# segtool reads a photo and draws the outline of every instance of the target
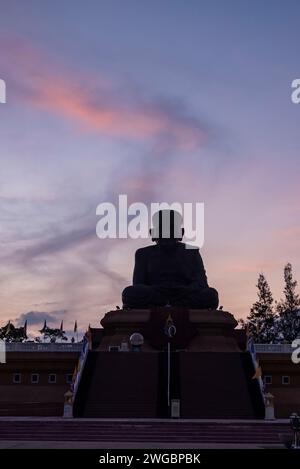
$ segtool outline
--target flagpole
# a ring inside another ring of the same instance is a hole
[[[167,375],[168,373],[167,393],[167,399],[169,415],[170,417],[170,369],[171,371],[170,362],[170,357],[171,359],[170,350],[170,341],[168,341],[168,370]]]
[[[167,396],[168,416],[170,417],[171,412],[170,411],[170,397],[171,375],[171,341],[170,339],[174,337],[176,333],[176,327],[171,316],[171,314],[170,313],[167,319],[164,331],[168,338],[167,347]]]
[[[78,329],[77,320],[75,320],[74,327],[74,335],[76,332],[76,340],[78,344]]]

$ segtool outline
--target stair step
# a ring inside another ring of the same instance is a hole
[[[145,442],[180,443],[195,443],[254,444],[259,445],[280,443],[279,435],[291,436],[288,423],[277,423],[251,422],[212,423],[206,422],[183,422],[179,421],[169,422],[151,422],[103,421],[99,422],[84,420],[76,421],[72,420],[50,421],[26,421],[0,420],[0,434],[2,440],[47,441],[75,441],[112,442],[122,442],[126,443],[133,442],[141,443]]]

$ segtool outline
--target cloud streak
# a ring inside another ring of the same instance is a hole
[[[80,130],[84,132],[96,132],[108,137],[138,141],[159,141],[172,142],[172,147],[186,151],[196,148],[207,140],[207,130],[201,122],[187,112],[183,103],[177,100],[171,101],[158,98],[141,98],[138,94],[135,98],[133,89],[127,90],[128,96],[121,93],[101,77],[90,77],[83,74],[71,74],[59,63],[52,63],[51,68],[44,53],[30,44],[22,44],[16,41],[2,41],[4,70],[6,65],[12,81],[25,103],[69,121],[75,122]],[[20,63],[23,67],[23,75],[20,77]],[[13,55],[15,64],[10,61]]]

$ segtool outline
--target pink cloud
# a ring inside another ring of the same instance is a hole
[[[189,149],[203,142],[204,133],[200,130],[184,123],[174,121],[172,117],[158,109],[147,111],[140,109],[124,109],[107,104],[99,105],[90,104],[89,96],[83,91],[78,90],[66,81],[54,84],[51,79],[50,82],[44,82],[43,87],[37,90],[36,94],[31,97],[30,101],[35,105],[48,111],[51,111],[62,117],[68,118],[77,122],[82,130],[98,131],[112,137],[123,137],[133,139],[141,140],[149,138],[158,138],[166,134],[175,140],[178,146],[184,149]]]
[[[254,262],[248,261],[249,262],[232,263],[224,264],[222,269],[224,273],[238,273],[242,274],[249,273],[253,273],[258,275],[261,272],[271,272],[275,270],[281,263],[274,261],[267,261],[263,262],[255,261]]]
[[[20,92],[22,99],[35,107],[54,114],[61,118],[75,122],[80,130],[98,132],[104,135],[115,138],[126,138],[140,141],[150,139],[157,141],[167,139],[173,147],[185,150],[190,150],[202,144],[207,138],[206,132],[196,120],[187,118],[181,110],[168,109],[157,100],[147,105],[141,102],[135,102],[129,106],[125,104],[126,97],[113,92],[112,87],[103,77],[91,77],[67,72],[62,64],[55,62],[30,44],[21,44],[17,41],[2,43],[3,53],[2,57],[12,78]],[[94,92],[90,89],[95,86]]]

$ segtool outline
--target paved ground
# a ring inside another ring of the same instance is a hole
[[[196,423],[222,423],[227,424],[232,423],[236,424],[241,423],[246,424],[256,423],[268,425],[269,424],[273,425],[276,424],[289,424],[289,419],[262,420],[240,419],[173,419],[156,419],[146,418],[148,419],[140,418],[142,419],[134,418],[115,418],[111,419],[101,418],[75,418],[67,419],[60,417],[20,417],[0,416],[0,421],[40,421],[44,422],[49,421],[60,421],[97,422],[137,422],[141,423],[143,422],[147,423],[152,422],[160,422],[164,423],[169,422],[180,424],[183,423],[187,423],[191,424]]]
[[[0,449],[264,449],[260,446],[248,444],[249,445],[229,444],[170,444],[172,443],[164,444],[151,442],[150,444],[146,443],[114,442],[104,442],[106,443],[63,441],[65,442],[57,441],[35,441],[31,442],[27,441],[0,441]],[[283,446],[268,445],[268,448],[283,448]]]

